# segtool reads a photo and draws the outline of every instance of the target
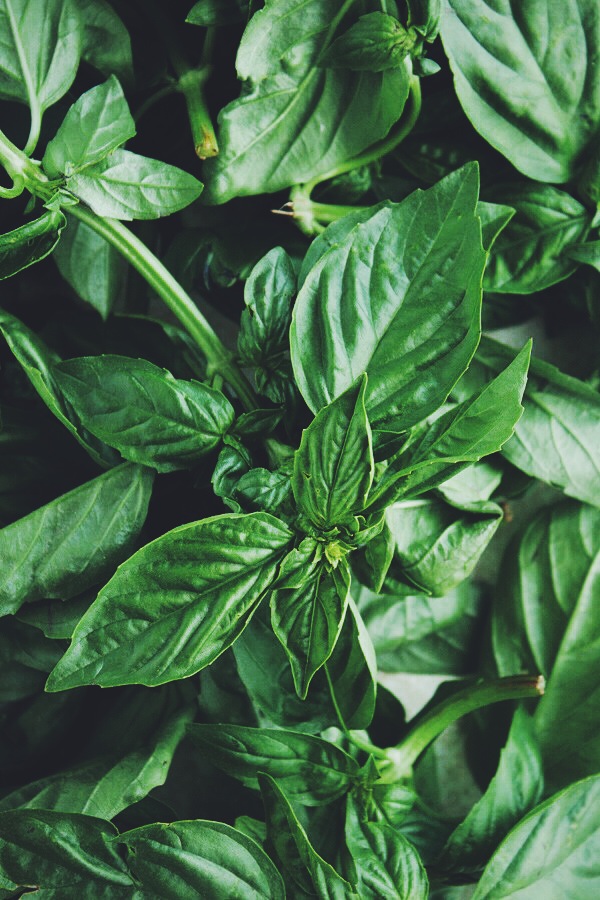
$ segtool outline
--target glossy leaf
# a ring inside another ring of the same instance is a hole
[[[236,829],[223,823],[201,820],[191,820],[149,825],[122,833],[116,840],[127,848],[127,862],[133,873],[145,889],[166,900],[178,900],[189,897],[209,897],[215,900],[229,900],[234,897],[244,900],[284,900],[285,894],[281,877],[273,864],[258,844]]]
[[[591,266],[600,272],[600,240],[583,243],[575,243],[566,248],[565,253],[571,259]]]
[[[38,218],[0,236],[0,280],[10,277],[48,256],[58,244],[62,232],[66,224],[65,216],[59,211],[47,211]]]
[[[177,212],[192,203],[201,193],[202,185],[194,176],[174,166],[121,149],[116,149],[106,159],[88,167],[68,178],[66,184],[69,191],[89,205],[94,212],[101,216],[123,220],[144,219],[156,219]]]
[[[386,135],[401,114],[408,95],[409,75],[405,68],[379,73],[364,72],[356,73],[323,68],[319,64],[321,55],[330,42],[345,8],[342,0],[272,0],[249,20],[238,51],[236,65],[238,76],[245,84],[242,96],[225,107],[218,116],[220,155],[205,167],[207,186],[205,198],[209,203],[223,203],[236,196],[276,191],[293,184],[301,183],[337,167]],[[364,0],[360,6],[365,13],[376,4]]]
[[[82,20],[83,32],[82,58],[107,77],[116,74],[124,85],[133,82],[133,64],[130,37],[123,23],[107,0],[77,0]]]
[[[310,408],[317,411],[344,392],[366,370],[368,377],[366,408],[374,431],[401,433],[439,407],[470,360],[479,339],[480,282],[485,259],[476,214],[478,179],[476,166],[468,166],[426,191],[417,191],[400,204],[382,208],[325,253],[306,277],[295,304],[291,335],[292,362],[299,387]],[[422,298],[425,292],[428,298],[425,316]]]
[[[407,31],[395,17],[384,12],[372,12],[360,17],[354,25],[332,43],[323,57],[323,65],[356,71],[365,71],[378,72],[396,68],[402,65],[404,59],[414,47],[416,35]]]
[[[576,264],[563,252],[571,243],[585,239],[592,217],[584,206],[567,193],[551,186],[524,182],[504,185],[491,192],[496,200],[513,208],[517,211],[495,242],[485,271],[484,289],[490,292],[524,294],[536,292],[565,279],[575,270]]]
[[[276,247],[260,260],[253,269],[245,284],[244,291],[245,308],[242,314],[237,344],[240,356],[244,362],[256,365],[265,365],[274,364],[288,348],[288,334],[291,315],[291,304],[296,291],[296,276],[292,261],[286,252],[280,247]]]
[[[600,845],[600,777],[596,776],[575,783],[536,808],[512,830],[491,859],[476,889],[473,900],[494,900],[515,895],[516,891],[525,900],[538,900],[542,895],[549,898],[593,896],[600,885],[597,862]]]
[[[373,478],[374,470],[371,431],[365,408],[366,378],[363,377],[329,405],[321,410],[303,434],[299,449],[295,453],[292,485],[297,505],[313,523],[324,530],[351,520],[364,509]]]
[[[100,440],[118,450],[124,458],[150,466],[160,471],[170,471],[191,466],[218,445],[234,418],[234,409],[222,393],[200,382],[177,380],[168,372],[145,360],[109,355],[68,360],[54,367],[54,375],[63,394],[77,411],[85,427]]]
[[[493,0],[492,4],[479,0],[446,0],[441,29],[445,50],[449,57],[459,100],[475,128],[524,174],[540,181],[561,183],[572,180],[581,156],[594,139],[600,119],[600,88],[595,73],[595,62],[600,44],[600,11],[595,0],[570,0],[558,6],[551,0],[516,6],[508,0]]]
[[[290,541],[292,535],[281,522],[265,513],[245,516],[223,515],[178,527],[144,547],[120,567],[76,628],[71,646],[50,676],[46,689],[61,690],[87,684],[114,686],[126,684],[158,685],[190,676],[209,664],[234,642],[246,626],[257,605],[274,579],[277,565]]]
[[[70,107],[55,136],[47,145],[42,162],[46,174],[52,179],[62,175],[69,176],[101,160],[135,134],[135,124],[131,116],[128,105],[119,82],[115,76],[111,76],[105,83],[92,88],[85,93]]]
[[[317,806],[329,803],[348,792],[355,781],[358,771],[358,763],[335,745],[319,738],[296,732],[277,729],[252,728],[229,725],[193,725],[187,730],[193,743],[213,764],[251,787],[258,787],[258,773],[264,772],[275,778],[290,800],[308,806]]]
[[[374,716],[377,694],[377,667],[374,647],[360,613],[350,595],[348,602],[348,610],[334,650],[326,664],[330,691],[335,699],[335,705],[348,729],[365,729],[369,727]]]
[[[46,598],[67,599],[96,583],[112,571],[130,552],[145,520],[152,487],[152,474],[146,469],[126,463],[90,481],[8,526],[0,531],[0,566],[2,573],[0,588],[0,608],[4,614],[16,611],[23,603]]]

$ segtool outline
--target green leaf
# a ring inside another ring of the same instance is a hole
[[[318,543],[311,538],[306,538],[297,549],[292,550],[283,561],[275,587],[271,595],[271,609],[273,630],[281,642],[289,658],[298,696],[304,699],[313,676],[322,667],[333,651],[340,632],[346,611],[350,584],[350,573],[343,558],[333,569],[329,564]],[[332,552],[330,543],[324,553]]]
[[[112,571],[130,552],[145,520],[152,487],[152,473],[140,467],[127,464],[115,468],[60,497],[0,531],[0,567],[2,574],[0,581],[0,614],[15,612],[23,603],[46,598],[68,599],[96,583]]]
[[[42,162],[46,174],[52,179],[64,175],[69,176],[103,159],[137,132],[122,89],[114,74],[103,84],[93,87],[85,93],[70,107],[55,136],[47,145]]]
[[[59,364],[54,369],[55,378],[64,395],[76,410],[85,427],[100,440],[118,450],[124,458],[150,466],[162,472],[191,466],[217,446],[234,419],[233,407],[222,393],[200,382],[177,380],[168,372],[145,360],[110,355],[76,358]]]
[[[568,277],[578,267],[564,252],[566,247],[572,243],[584,239],[590,227],[591,214],[569,194],[549,185],[541,185],[528,182],[515,182],[491,190],[495,200],[514,208],[517,212],[495,242],[485,272],[483,289],[493,292],[513,294],[527,294],[539,291]]]
[[[348,609],[334,650],[326,665],[329,687],[336,709],[348,729],[365,729],[369,727],[374,716],[377,693],[377,667],[375,653],[370,637],[351,595],[348,601]]]
[[[441,17],[442,7],[442,0],[407,0],[407,4],[409,12],[409,24],[429,42],[433,42],[437,36]]]
[[[544,785],[542,761],[530,718],[523,708],[518,708],[514,716],[507,741],[501,753],[497,771],[483,796],[473,807],[465,819],[452,833],[443,851],[440,864],[443,869],[449,868],[453,871],[465,871],[476,870],[483,867],[499,843],[513,826],[541,800]]]
[[[566,255],[571,259],[591,266],[600,272],[600,240],[583,243],[575,243],[567,247],[565,251]]]
[[[10,277],[25,269],[48,256],[58,244],[62,232],[66,224],[66,219],[62,212],[55,210],[51,210],[44,213],[38,218],[0,236],[0,280]]]
[[[73,598],[69,598],[68,602],[51,599],[28,603],[21,607],[16,615],[19,621],[33,626],[38,629],[48,638],[55,640],[61,640],[70,639],[77,624],[90,605],[97,593],[93,588]]]
[[[596,390],[576,378],[565,375],[554,366],[533,358],[523,401],[524,411],[515,428],[515,435],[502,447],[502,453],[509,461],[527,474],[558,487],[571,496],[600,507],[600,396]],[[515,351],[485,336],[468,374],[458,386],[457,395],[461,400],[500,370]]]
[[[320,58],[333,36],[345,9],[343,0],[270,0],[248,23],[238,50],[236,65],[238,77],[245,83],[242,96],[225,107],[218,116],[220,155],[205,166],[206,188],[205,201],[212,203],[223,203],[236,196],[276,191],[293,184],[302,183],[336,168],[385,136],[402,113],[409,91],[409,74],[406,68],[379,73],[363,72],[353,73],[320,67]],[[364,0],[360,7],[365,12],[376,3]]]
[[[303,434],[299,449],[295,452],[292,485],[297,505],[319,529],[326,530],[353,520],[354,516],[362,512],[373,480],[374,467],[371,432],[365,408],[365,394],[368,380],[364,376],[319,413]]]
[[[117,75],[122,83],[127,85],[133,81],[133,63],[130,37],[122,21],[106,0],[77,0],[83,24],[83,37],[82,58],[107,77],[113,74]]]
[[[292,361],[298,385],[309,406],[316,412],[341,394],[366,370],[368,377],[366,408],[374,431],[401,433],[439,407],[470,361],[479,340],[480,326],[481,277],[485,260],[476,210],[478,179],[477,166],[469,165],[425,192],[417,191],[400,204],[384,207],[329,249],[311,270],[301,287],[295,307],[291,332]],[[421,298],[426,294],[429,301],[424,308]]]
[[[87,684],[114,686],[126,684],[158,685],[190,676],[209,664],[234,642],[246,626],[257,605],[274,579],[277,566],[292,537],[287,528],[272,516],[259,513],[245,516],[222,515],[178,527],[145,546],[122,565],[76,628],[71,646],[49,677],[47,690],[61,690]]]
[[[282,789],[274,779],[267,774],[259,774],[259,782],[264,802],[267,825],[267,849],[284,876],[288,896],[301,900],[306,897],[317,897],[323,900],[349,900],[357,897],[348,883],[323,859],[316,853]]]
[[[238,343],[238,352],[244,363],[264,366],[277,364],[282,354],[288,349],[288,334],[291,316],[291,304],[296,292],[296,275],[291,259],[281,247],[276,247],[256,264],[246,282],[244,290],[245,309],[242,314]]]
[[[154,824],[124,832],[115,841],[127,847],[127,862],[133,873],[142,884],[145,891],[150,890],[166,900],[201,897],[217,900],[229,900],[234,897],[240,900],[284,900],[285,893],[281,877],[271,861],[255,841],[231,826],[217,822],[200,820],[174,822],[170,824]]]
[[[383,897],[393,900],[404,900],[412,897],[427,900],[430,892],[426,872],[416,850],[410,842],[394,828],[386,823],[363,821],[359,814],[356,802],[349,797],[347,808],[345,831],[346,840],[353,862],[357,878],[357,890],[361,900],[378,900]]]
[[[125,220],[141,219],[148,220],[169,215],[184,208],[197,199],[202,190],[202,185],[194,176],[174,166],[117,148],[105,159],[69,177],[66,183],[68,190],[89,205],[94,212],[101,216]]]
[[[96,897],[112,897],[132,896],[123,892],[123,886],[133,893],[133,883],[125,865],[109,842],[116,834],[116,829],[109,823],[93,817],[45,810],[13,810],[0,813],[0,888],[35,887],[49,897],[92,897],[91,889]]]
[[[19,101],[28,105],[33,112],[38,109],[40,115],[63,96],[72,84],[78,67],[81,47],[81,25],[78,11],[72,0],[48,0],[44,5],[43,16],[35,3],[25,0],[0,0],[0,54],[2,61],[0,72],[0,99]]]
[[[216,25],[217,26],[235,24],[243,21],[248,17],[247,0],[198,0],[187,15],[186,22],[203,27]]]
[[[59,643],[47,640],[38,630],[12,618],[4,618],[0,632],[0,703],[10,703],[39,693],[49,671],[53,668],[65,648]]]
[[[482,238],[484,249],[490,251],[499,235],[507,226],[515,215],[515,209],[510,206],[499,203],[491,203],[479,200],[477,207],[477,213],[480,219],[482,228]],[[490,264],[488,259],[486,270],[486,275]]]
[[[415,588],[419,591],[440,597],[445,594],[470,575],[498,528],[503,517],[503,511],[496,503],[485,501],[453,505],[432,497],[396,503],[387,509],[386,518],[395,542],[395,558],[388,576]]]
[[[558,788],[577,778],[596,772],[600,763],[600,738],[595,711],[600,695],[600,676],[597,663],[597,654],[600,613],[597,600],[600,568],[600,510],[569,501],[552,508],[543,510],[536,516],[519,539],[507,549],[501,569],[504,575],[492,619],[493,650],[500,675],[522,670],[541,672],[548,681],[545,694],[536,709],[534,720],[536,736],[540,744],[547,780]]]
[[[253,728],[229,725],[193,725],[187,730],[193,744],[216,766],[251,787],[258,787],[258,773],[263,772],[275,778],[290,800],[308,806],[318,806],[329,803],[347,793],[356,779],[359,767],[355,760],[335,745],[317,737],[279,729]]]
[[[322,65],[356,71],[364,71],[379,72],[400,67],[406,57],[414,47],[417,35],[406,30],[396,17],[383,12],[373,12],[360,17],[358,21],[332,43],[323,57]]]
[[[60,273],[80,297],[98,311],[103,319],[107,318],[115,302],[119,298],[126,275],[126,264],[124,258],[110,244],[87,225],[71,216],[67,216],[68,226],[62,235],[53,256]]]
[[[524,900],[537,900],[541,897],[592,897],[600,887],[597,859],[600,852],[600,775],[573,784],[536,808],[512,830],[491,859],[476,889],[473,900],[494,900],[517,895]]]
[[[570,181],[586,148],[594,142],[600,119],[600,85],[594,72],[600,43],[600,11],[595,0],[569,0],[559,5],[549,0],[515,6],[508,0],[497,0],[491,5],[483,0],[448,0],[444,8],[441,30],[445,50],[449,57],[459,100],[471,122],[484,138],[508,158],[519,171],[538,181],[562,183]]]

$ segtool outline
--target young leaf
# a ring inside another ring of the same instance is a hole
[[[36,219],[0,236],[0,280],[5,279],[14,275],[48,256],[58,244],[62,232],[66,224],[66,218],[60,210],[49,210]]]
[[[263,772],[274,778],[292,801],[308,806],[327,804],[342,796],[352,787],[358,772],[358,765],[355,760],[335,745],[319,738],[291,731],[277,729],[255,728],[227,725],[193,725],[187,730],[193,744],[216,766],[251,787],[258,787],[258,773]]]
[[[41,163],[46,173],[51,179],[63,175],[69,176],[103,159],[137,132],[121,87],[116,77],[112,75],[105,83],[92,88],[82,95],[69,109],[54,138],[48,144]]]
[[[407,0],[407,4],[409,12],[409,24],[429,42],[433,42],[437,36],[438,32],[442,9],[442,0]]]
[[[362,71],[378,72],[399,67],[415,45],[416,34],[406,30],[396,17],[383,12],[372,12],[360,17],[354,25],[332,43],[323,57],[322,64],[330,67]]]
[[[236,196],[276,191],[293,184],[303,183],[346,162],[386,135],[402,113],[409,92],[409,74],[405,67],[380,73],[362,72],[356,73],[324,68],[319,65],[321,55],[328,45],[345,10],[343,0],[272,0],[252,16],[242,38],[236,60],[237,76],[246,83],[242,96],[225,107],[219,115],[219,142],[222,152],[205,167],[207,186],[205,200],[211,203],[223,203]],[[366,10],[375,3],[366,2]]]
[[[68,599],[96,583],[113,570],[130,552],[145,520],[154,476],[149,470],[128,464],[115,468],[60,497],[0,531],[0,610],[3,615],[16,611],[23,603],[46,598]]]
[[[478,175],[476,166],[468,165],[427,191],[416,191],[400,204],[382,208],[325,253],[306,277],[295,304],[291,334],[292,361],[298,385],[309,406],[316,412],[344,392],[364,371],[368,374],[366,409],[374,431],[401,433],[439,407],[470,361],[480,337],[481,278],[485,261],[476,213]],[[424,307],[421,299],[426,293],[428,301]]]
[[[119,568],[76,628],[71,646],[49,677],[46,690],[61,690],[87,684],[106,686],[137,684],[153,686],[188,677],[208,665],[235,641],[247,624],[258,603],[274,579],[277,566],[292,537],[286,526],[271,516],[261,513],[244,516],[222,515],[178,527],[144,547]]]
[[[260,774],[258,778],[264,803],[267,825],[267,849],[284,876],[288,896],[301,899],[315,896],[327,900],[347,900],[358,897],[347,882],[324,860],[316,853],[282,789],[274,779],[266,774]]]
[[[123,23],[110,4],[104,0],[77,0],[82,20],[83,32],[82,58],[107,77],[114,73],[125,86],[133,82],[133,63],[130,37]]]
[[[200,382],[177,380],[168,372],[145,360],[107,355],[68,360],[55,366],[54,374],[61,391],[76,410],[85,427],[100,440],[118,450],[124,458],[150,466],[162,472],[189,467],[217,446],[234,419],[234,409],[222,393]]]
[[[508,0],[498,0],[492,8],[485,0],[449,0],[444,7],[441,31],[445,50],[449,57],[459,101],[475,128],[524,174],[539,181],[560,183],[572,180],[581,156],[594,139],[600,120],[600,86],[594,73],[600,40],[600,11],[595,0],[571,0],[558,6],[551,0],[515,6]]]
[[[240,900],[284,900],[285,894],[282,879],[272,862],[256,842],[231,826],[216,821],[192,820],[150,825],[125,832],[113,840],[127,848],[127,862],[135,877],[142,883],[144,890],[167,900],[180,900],[185,897],[203,897],[218,900],[230,900],[234,897]]]
[[[94,212],[101,216],[125,220],[141,219],[150,220],[169,215],[186,207],[198,197],[202,190],[202,185],[194,176],[174,166],[121,149],[115,149],[109,157],[76,173],[67,179],[66,185],[69,191],[89,205]]]
[[[326,530],[353,520],[354,516],[362,512],[373,480],[374,467],[371,432],[365,408],[365,394],[368,380],[363,376],[334,401],[319,412],[311,424],[303,433],[300,448],[295,452],[292,485],[297,505],[319,529]]]
[[[263,366],[275,364],[288,347],[288,334],[291,316],[291,304],[296,291],[296,275],[291,259],[282,248],[276,247],[256,264],[246,282],[244,289],[245,308],[242,314],[238,343],[238,351],[242,360],[248,364]]]
[[[512,830],[491,859],[476,889],[473,900],[496,900],[517,894],[524,900],[538,900],[542,896],[555,897],[563,896],[584,897],[594,895],[600,886],[597,863],[600,846],[600,775],[577,782],[549,799],[535,809]]]

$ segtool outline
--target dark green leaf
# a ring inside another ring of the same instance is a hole
[[[417,191],[400,204],[384,207],[326,251],[305,279],[295,306],[291,334],[291,350],[296,379],[307,403],[315,412],[340,395],[366,370],[368,377],[366,405],[373,431],[400,433],[438,408],[470,361],[480,337],[481,277],[485,260],[476,213],[478,175],[476,166],[469,165],[425,192]],[[425,308],[422,302],[424,293],[429,298]]]
[[[144,219],[156,219],[178,211],[192,203],[201,193],[202,185],[194,176],[174,166],[117,148],[109,157],[69,177],[66,184],[69,191],[89,205],[94,212],[101,216],[123,220]]]
[[[218,445],[234,418],[234,409],[222,393],[200,382],[177,380],[168,372],[145,360],[106,355],[68,360],[54,367],[54,374],[60,389],[76,410],[85,427],[100,440],[116,449],[127,459],[151,466],[160,471],[170,471],[191,466]]]
[[[96,595],[96,590],[92,589],[66,601],[62,600],[44,600],[28,603],[21,607],[17,614],[19,621],[32,625],[39,630],[48,638],[56,640],[70,639],[77,624],[92,602]]]
[[[124,85],[133,82],[133,64],[130,37],[124,25],[107,0],[77,0],[83,24],[83,37],[82,58],[106,76],[116,74]]]
[[[166,900],[184,900],[195,898],[210,898],[216,900],[284,900],[285,893],[281,877],[271,861],[255,841],[228,825],[203,819],[145,826],[121,834],[116,841],[128,847],[127,861],[133,873],[142,883],[144,890],[150,890]]]
[[[130,552],[145,520],[152,487],[152,472],[141,467],[125,464],[109,471],[8,526],[0,531],[0,555],[2,576],[0,587],[0,608],[3,614],[14,612],[25,602],[48,598],[66,599],[74,596],[109,574]]]
[[[214,660],[237,639],[275,576],[276,568],[291,539],[291,534],[283,524],[269,515],[258,513],[246,516],[222,515],[176,528],[144,547],[119,568],[75,630],[72,645],[48,679],[47,690],[59,690],[89,684],[112,686],[127,684],[157,685],[192,675]]]
[[[259,510],[277,512],[291,500],[291,489],[289,473],[283,472],[271,472],[266,469],[254,468],[242,475],[235,485],[234,496],[241,501],[250,511]]]
[[[52,179],[62,175],[69,176],[101,160],[135,134],[136,130],[124,94],[117,78],[113,75],[105,83],[92,88],[81,96],[69,109],[54,138],[48,143],[42,162],[46,174]]]
[[[192,725],[188,731],[193,742],[212,763],[252,787],[258,787],[257,775],[262,771],[276,779],[290,800],[309,806],[327,804],[348,792],[356,780],[358,765],[355,760],[333,744],[313,736],[277,729],[261,729],[227,725]]]
[[[65,216],[59,210],[51,210],[44,213],[37,219],[0,236],[0,280],[10,277],[48,256],[57,245],[62,231],[66,224]]]
[[[598,855],[600,851],[600,775],[573,784],[536,808],[512,830],[490,861],[473,896],[473,900],[498,900],[517,895],[524,900],[537,900],[541,897],[593,897],[600,888],[600,876],[598,870]]]
[[[322,530],[350,521],[364,509],[373,478],[374,470],[371,431],[365,408],[365,394],[368,380],[364,377],[318,413],[312,423],[303,433],[299,450],[295,453],[292,485],[298,507]]]
[[[276,247],[257,263],[246,282],[244,293],[245,308],[242,314],[240,331],[238,337],[238,351],[242,360],[249,364],[267,366],[275,363],[288,348],[288,334],[291,317],[291,304],[296,292],[296,275],[291,259],[282,248]]]
[[[293,184],[301,183],[337,167],[386,135],[403,111],[409,88],[409,75],[405,68],[379,73],[354,73],[324,68],[319,65],[320,56],[331,40],[345,8],[343,0],[273,0],[252,16],[242,38],[236,60],[237,76],[246,83],[241,97],[224,108],[219,115],[219,142],[222,152],[206,166],[206,201],[213,203],[223,203],[235,196],[275,191]],[[365,2],[365,11],[373,4]]]
[[[600,85],[594,71],[600,44],[600,11],[595,0],[571,0],[559,5],[550,0],[514,5],[508,0],[497,0],[491,5],[483,0],[447,0],[440,30],[454,75],[456,91],[464,110],[477,130],[524,174],[541,181],[563,183],[571,180],[584,150],[594,140],[600,119]]]
[[[600,272],[600,240],[585,243],[573,244],[566,248],[566,255],[571,259],[591,266]]]
[[[507,226],[515,214],[515,210],[510,206],[498,203],[491,203],[483,201],[479,201],[477,208],[477,213],[480,219],[482,228],[482,239],[484,248],[488,251],[494,246],[495,242],[499,235]],[[490,264],[488,260],[486,271]]]
[[[374,648],[361,616],[351,596],[348,602],[349,607],[338,639],[333,652],[326,664],[328,676],[329,688],[335,700],[336,710],[341,716],[347,729],[367,729],[370,725],[374,714],[377,695],[377,667]]]
[[[47,640],[38,630],[11,618],[3,618],[0,633],[0,703],[7,703],[35,695],[43,688],[43,684],[48,673],[54,667],[65,647],[60,643]]]
[[[409,11],[409,24],[430,43],[437,37],[442,9],[442,0],[407,0],[407,4]]]
[[[186,21],[192,24],[200,26],[219,26],[233,24],[244,21],[248,15],[248,0],[198,0],[188,14]]]
[[[379,72],[400,67],[406,57],[414,47],[417,35],[406,30],[396,17],[383,12],[372,12],[359,18],[355,24],[331,44],[323,57],[322,64],[330,67],[361,71]]]

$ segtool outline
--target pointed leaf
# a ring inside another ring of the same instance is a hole
[[[46,212],[36,220],[29,222],[6,234],[0,235],[0,280],[10,277],[48,256],[58,244],[61,233],[66,224],[66,219],[62,212],[50,210]]]
[[[246,282],[244,290],[245,309],[242,314],[238,339],[238,352],[244,362],[256,365],[265,365],[274,364],[288,348],[288,335],[291,316],[291,304],[296,292],[296,276],[292,260],[282,248],[276,247],[256,264]]]
[[[77,0],[82,20],[83,35],[82,58],[107,77],[113,74],[117,75],[122,83],[127,85],[133,82],[133,63],[130,37],[126,27],[107,0]]]

